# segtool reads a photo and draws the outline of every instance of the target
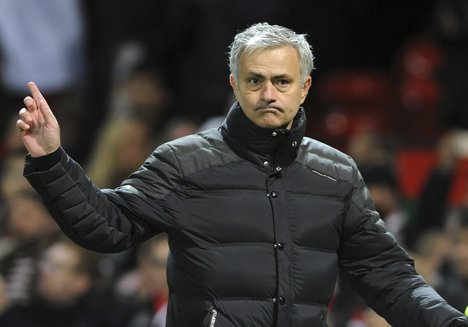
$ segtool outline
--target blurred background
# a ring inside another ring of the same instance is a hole
[[[15,129],[17,114],[27,93],[26,83],[32,80],[40,87],[60,121],[64,147],[99,187],[114,187],[140,165],[156,146],[169,140],[219,125],[234,99],[228,82],[228,47],[237,32],[256,22],[279,24],[308,35],[316,60],[312,86],[304,106],[308,117],[307,135],[336,147],[354,158],[389,229],[415,260],[418,272],[457,309],[464,312],[468,299],[468,116],[468,0],[413,0],[409,1],[335,0],[320,1],[302,0],[132,0],[0,0],[0,326],[163,326],[167,289],[164,271],[168,248],[164,236],[121,254],[103,255],[85,252],[65,240],[22,175],[25,152]],[[330,303],[330,325],[336,327],[375,327],[388,325],[363,303],[350,287],[345,275],[340,275],[335,294]]]

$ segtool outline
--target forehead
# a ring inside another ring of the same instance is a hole
[[[293,75],[300,74],[300,64],[298,52],[295,48],[288,46],[279,47],[260,49],[249,52],[245,52],[241,55],[240,62],[240,73],[251,73],[262,74],[266,73],[285,74]]]

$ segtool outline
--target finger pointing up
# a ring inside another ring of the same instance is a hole
[[[36,107],[40,110],[44,118],[46,123],[49,122],[55,121],[55,118],[50,108],[42,94],[37,86],[34,82],[28,82],[28,87],[30,91],[32,96],[36,103]]]

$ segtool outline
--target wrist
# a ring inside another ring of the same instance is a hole
[[[61,160],[62,152],[63,151],[60,146],[59,148],[58,148],[54,151],[48,154],[41,156],[35,157],[30,155],[31,161],[32,162],[33,162],[35,166],[37,171],[45,171],[50,169],[51,168]]]

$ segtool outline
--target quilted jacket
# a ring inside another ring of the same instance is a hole
[[[43,158],[26,158],[25,175],[38,192],[63,231],[78,244],[98,252],[115,252],[129,248],[161,232],[169,233],[170,253],[168,264],[168,281],[170,288],[167,323],[171,327],[250,327],[313,327],[326,326],[327,306],[333,294],[338,269],[343,269],[353,280],[357,289],[370,305],[394,326],[448,326],[450,321],[462,315],[451,307],[415,272],[412,260],[387,231],[375,208],[354,161],[348,156],[316,140],[304,136],[306,123],[304,111],[300,109],[290,130],[260,128],[248,120],[236,103],[221,127],[169,142],[157,148],[140,168],[115,189],[97,189],[85,175],[82,169],[61,149]]]

